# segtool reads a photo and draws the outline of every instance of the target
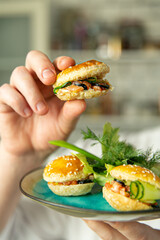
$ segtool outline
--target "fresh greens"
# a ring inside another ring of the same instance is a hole
[[[160,189],[153,185],[147,182],[139,181],[140,185],[141,183],[141,188],[143,188],[143,191],[141,195],[140,193],[137,197],[137,199],[141,199],[139,200],[145,202],[150,201],[154,201],[160,199]]]
[[[84,140],[89,139],[93,141],[92,146],[98,143],[101,145],[102,153],[101,151],[102,156],[99,157],[89,152],[70,143],[63,141],[59,140],[51,141],[49,143],[57,146],[66,148],[74,151],[79,154],[74,154],[81,160],[84,165],[84,171],[88,174],[93,174],[96,182],[103,186],[106,181],[111,181],[113,180],[109,172],[114,167],[119,165],[128,164],[141,165],[139,166],[145,167],[153,171],[156,175],[160,176],[160,151],[153,153],[151,149],[146,150],[148,151],[143,152],[138,149],[136,149],[133,145],[129,144],[124,141],[120,140],[119,132],[119,128],[113,128],[110,123],[106,122],[104,126],[102,135],[100,136],[96,135],[91,129],[87,128],[87,131],[82,131],[83,138]]]
[[[85,174],[89,174],[94,173],[93,167],[94,165],[88,163],[86,156],[80,153],[76,154],[77,153],[71,153],[78,158],[79,160],[80,158],[80,160],[83,164],[84,166],[83,171]]]
[[[132,183],[131,181],[130,188],[131,198],[133,199],[137,199],[139,200],[143,197],[144,193],[144,188],[142,183],[140,182],[142,181],[133,181]]]
[[[130,188],[131,198],[133,199],[137,199],[143,202],[154,203],[156,202],[154,201],[160,199],[160,189],[159,189],[155,186],[149,183],[142,181],[133,181],[132,183],[131,181]]]
[[[59,86],[54,88],[53,90],[54,94],[57,94],[58,90],[66,87],[71,85],[72,83],[73,82],[69,81],[67,82],[66,82],[63,84]],[[94,83],[98,80],[97,79],[96,77],[91,77],[87,79],[83,79],[82,81],[88,81],[90,83]]]
[[[67,81],[69,82],[66,82],[63,84],[59,86],[54,88],[53,90],[54,94],[57,94],[58,90],[65,87],[69,86],[73,83],[71,81]]]
[[[92,83],[96,83],[97,81],[97,77],[91,77],[87,79],[84,79],[84,80],[89,82]]]
[[[94,176],[94,181],[98,183],[100,186],[104,186],[105,185],[106,181],[110,181],[110,178],[108,177],[106,169],[104,170],[101,169],[97,167],[93,164],[89,163],[88,159],[87,158],[87,157],[80,153],[77,154],[73,153],[73,155],[74,155],[78,158],[79,158],[81,162],[82,162],[84,166],[83,170],[85,174],[93,174]],[[112,179],[113,181],[113,178]]]
[[[105,167],[103,164],[101,159],[87,151],[74,145],[64,141],[60,140],[56,140],[54,141],[50,141],[49,143],[60,147],[64,147],[71,150],[78,152],[78,154],[72,153],[74,155],[78,157],[83,164],[84,166],[84,170],[83,168],[84,173],[88,174],[92,174],[94,175],[94,179],[99,185],[104,186],[108,178],[107,177],[107,172]]]
[[[101,159],[103,164],[109,164],[115,166],[121,165],[124,164],[134,164],[142,166],[155,171],[157,168],[155,170],[155,165],[160,168],[160,151],[154,152],[153,154],[151,149],[147,149],[147,151],[143,152],[141,150],[137,149],[132,145],[120,140],[119,132],[119,128],[113,128],[110,123],[107,122],[104,126],[103,132],[103,136],[97,136],[93,131],[88,128],[86,132],[82,130],[83,138],[84,140],[88,139],[93,140],[93,145],[100,143],[102,148],[102,155]],[[160,170],[159,172],[158,176],[160,174]]]
[[[50,144],[55,145],[61,147],[62,147],[76,151],[82,154],[88,158],[88,160],[89,158],[91,162],[94,163],[97,161],[97,163],[101,162],[101,159],[89,152],[88,152],[85,150],[74,145],[69,143],[62,140],[55,140],[53,141],[49,141]]]
[[[118,132],[119,134],[119,128],[113,128],[110,123],[107,122],[104,126],[103,133],[103,135],[101,136],[97,136],[93,131],[88,128],[87,127],[87,132],[83,131],[82,130],[83,138],[84,140],[89,139],[94,141],[93,145],[97,144],[98,142],[101,144],[102,150],[102,162],[105,164],[110,164],[115,166],[125,164],[127,164],[127,160],[129,160],[132,156],[132,158],[138,155],[138,153],[137,151],[132,145],[128,144],[124,141],[121,141],[120,142]]]

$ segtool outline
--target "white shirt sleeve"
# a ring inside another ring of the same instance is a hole
[[[59,240],[88,240],[101,240],[92,230],[90,230],[87,226],[81,219],[62,214],[57,212],[31,200],[23,196],[20,202],[16,209],[15,213],[9,221],[6,227],[0,236],[0,240]]]

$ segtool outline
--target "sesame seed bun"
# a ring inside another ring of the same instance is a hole
[[[152,209],[152,207],[137,200],[131,199],[120,194],[116,193],[105,187],[103,187],[103,196],[110,205],[114,208],[120,211],[128,211],[145,210]]]
[[[140,166],[134,165],[119,165],[121,166],[114,167],[110,172],[110,173],[112,177],[121,181],[141,181],[146,182],[155,186],[160,189],[160,178],[157,176],[151,171],[150,170]],[[152,209],[152,206],[145,203],[136,199],[132,199],[121,194],[113,191],[105,186],[103,188],[103,196],[112,207],[120,211],[128,211],[143,210]]]
[[[49,187],[55,194],[63,196],[74,196],[88,194],[86,193],[90,192],[94,184],[93,182],[89,183],[75,184],[70,183],[73,181],[84,180],[88,178],[88,174],[83,173],[83,167],[84,167],[82,163],[76,156],[69,155],[67,156],[61,156],[47,164],[44,170],[43,175],[44,180],[48,182]],[[70,182],[69,184],[67,183]]]
[[[150,183],[158,188],[160,188],[160,178],[153,173],[153,172],[148,169],[144,168],[140,166],[134,165],[121,165],[114,168],[110,171],[111,176],[117,179],[122,180],[129,180],[134,181],[139,180]]]
[[[61,156],[47,164],[44,170],[43,177],[45,181],[50,182],[63,182],[76,180],[85,179],[88,175],[83,173],[83,166],[82,162],[75,156],[69,155],[67,156]]]
[[[74,89],[70,90],[68,90],[65,86],[64,88],[60,88],[57,93],[56,96],[62,100],[86,99],[88,99],[101,96],[105,94],[110,90],[112,90],[112,87],[107,80],[108,79],[103,79],[104,77],[110,70],[108,66],[102,62],[100,62],[95,60],[91,60],[74,66],[72,66],[64,70],[57,75],[57,79],[54,85],[52,86],[55,88],[60,86],[66,83],[66,82],[70,82],[84,80],[92,77],[96,77],[97,79],[97,83],[104,83],[108,85],[109,86],[108,90],[107,88],[101,90],[90,88],[86,90],[83,89],[79,91],[79,90],[75,91]]]

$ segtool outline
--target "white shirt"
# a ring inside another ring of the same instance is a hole
[[[42,240],[96,240],[100,239],[94,232],[90,230],[87,226],[81,219],[65,215],[43,206],[38,203],[34,202],[31,200],[23,197],[20,202],[14,214],[10,220],[6,228],[0,237],[1,240]]]
[[[0,236],[0,240],[64,240],[101,240],[92,230],[90,230],[87,226],[81,219],[62,214],[41,205],[25,197],[22,197],[13,215],[9,221],[6,227]],[[160,147],[159,145],[160,141],[160,128],[152,129],[138,133],[130,134],[122,134],[121,138],[125,138],[129,142],[141,149],[146,149],[149,147],[153,146],[153,150],[158,150]],[[80,138],[76,143],[76,145],[85,148],[93,153],[97,154],[98,151],[100,151],[100,146],[90,148],[90,142],[83,142]],[[154,220],[143,222],[155,228],[160,229],[160,220]],[[59,150],[51,156],[49,160],[61,155],[61,150]],[[68,150],[63,150],[63,155],[68,153]]]

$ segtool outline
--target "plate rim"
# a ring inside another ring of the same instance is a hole
[[[45,167],[40,167],[35,169],[34,169],[26,173],[21,179],[19,183],[19,187],[22,194],[29,198],[30,198],[38,202],[42,202],[42,203],[50,205],[56,207],[64,208],[65,209],[81,211],[86,211],[98,215],[98,214],[103,215],[109,214],[118,215],[142,215],[147,213],[150,214],[155,213],[159,213],[160,211],[160,207],[157,209],[158,208],[146,210],[128,211],[117,211],[119,210],[113,211],[109,211],[99,210],[91,209],[76,207],[69,205],[62,204],[56,203],[46,200],[40,198],[30,194],[24,191],[22,187],[22,184],[25,178],[31,174],[32,174],[37,171],[43,170],[44,168]],[[42,176],[42,178],[41,181],[43,178]]]

